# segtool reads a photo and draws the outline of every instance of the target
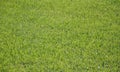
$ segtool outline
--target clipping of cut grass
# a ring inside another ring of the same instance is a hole
[[[120,0],[0,0],[0,72],[120,72]]]

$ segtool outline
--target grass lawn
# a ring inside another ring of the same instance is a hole
[[[0,0],[0,72],[120,72],[120,0]]]

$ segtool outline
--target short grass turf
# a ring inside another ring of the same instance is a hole
[[[120,0],[0,0],[0,72],[120,72],[120,17]]]

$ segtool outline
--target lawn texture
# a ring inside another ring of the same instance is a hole
[[[120,72],[120,0],[0,0],[0,72]]]

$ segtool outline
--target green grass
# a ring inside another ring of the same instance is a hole
[[[0,72],[120,72],[120,17],[120,0],[0,0]]]

